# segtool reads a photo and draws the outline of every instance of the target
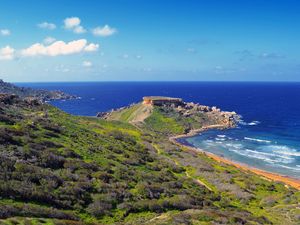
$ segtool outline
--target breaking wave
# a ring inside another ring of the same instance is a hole
[[[225,141],[227,139],[223,138],[215,138],[215,140],[220,141]]]
[[[296,171],[300,171],[299,165],[296,165],[296,167],[294,167],[283,165],[277,165],[280,167],[287,169]]]
[[[264,161],[272,164],[277,163],[289,164],[293,162],[294,162],[294,158],[285,156],[279,155],[273,153],[269,153],[257,151],[249,149],[239,149],[233,148],[228,150],[231,151],[243,156],[250,158],[262,160]]]
[[[244,137],[245,140],[255,141],[258,142],[266,143],[270,143],[272,142],[268,140],[258,139],[254,138]]]
[[[296,149],[288,147],[289,146],[279,145],[268,145],[270,146],[265,146],[266,151],[267,150],[270,150],[274,152],[282,155],[291,156],[295,156],[300,157],[300,151],[299,153]]]
[[[227,136],[225,135],[216,135],[220,138],[225,138]]]
[[[254,126],[260,124],[260,121],[256,121],[248,122],[248,123],[242,120],[241,121],[240,119],[239,124],[247,126]]]

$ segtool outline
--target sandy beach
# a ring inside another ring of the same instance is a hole
[[[229,160],[225,158],[209,152],[205,151],[201,149],[185,145],[177,141],[177,139],[182,138],[194,136],[206,130],[211,129],[223,129],[227,128],[226,126],[222,125],[209,125],[211,126],[206,126],[200,129],[194,130],[193,130],[187,134],[185,134],[174,136],[169,138],[169,140],[175,144],[194,152],[196,152],[200,154],[204,154],[213,159],[219,162],[225,163],[229,165],[232,165],[236,167],[245,171],[252,172],[265,178],[269,180],[282,182],[289,186],[293,187],[299,190],[300,190],[300,180],[298,179],[287,176],[266,171],[249,166],[244,164]]]

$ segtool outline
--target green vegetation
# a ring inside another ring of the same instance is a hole
[[[184,127],[176,121],[176,119],[172,117],[168,117],[162,113],[161,112],[158,107],[155,107],[150,117],[149,117],[145,120],[146,128],[147,128],[157,133],[168,134],[182,134],[184,131]]]
[[[71,116],[49,105],[10,96],[0,98],[0,223],[7,224],[297,224],[299,217],[299,208],[300,194],[296,190],[285,188],[283,184],[266,181],[253,174],[242,172],[231,166],[220,164],[203,155],[188,151],[169,142],[166,134],[176,134],[188,129],[195,118],[180,118],[173,112],[168,109],[156,108],[144,124],[137,127],[126,122],[135,109],[126,114],[118,121],[107,121],[95,118]]]
[[[167,136],[186,133],[193,129],[198,129],[204,126],[215,124],[219,124],[219,118],[211,118],[206,114],[202,112],[197,112],[192,114],[188,116],[184,116],[179,112],[172,107],[168,106],[161,107],[155,106],[152,113],[145,121],[143,128],[147,130]]]

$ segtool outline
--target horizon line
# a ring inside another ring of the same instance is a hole
[[[209,81],[201,80],[176,80],[172,81],[164,80],[161,81],[157,80],[150,80],[140,81],[136,80],[128,81],[121,81],[123,80],[116,81],[112,80],[104,81],[98,80],[100,81],[86,81],[82,80],[84,81],[5,81],[3,82],[14,83],[131,83],[129,82],[136,83],[160,83],[158,82],[165,83],[176,83],[183,82],[188,83],[192,82],[215,83],[300,83],[300,81],[267,81],[269,80],[263,81],[250,81],[252,80],[246,81],[221,81],[207,80]]]

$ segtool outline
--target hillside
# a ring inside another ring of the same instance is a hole
[[[39,90],[31,88],[25,87],[20,87],[10,83],[4,82],[4,81],[0,79],[0,93],[13,94],[17,95],[21,97],[33,97],[38,99],[42,101],[46,101],[60,99],[71,99],[76,98],[76,96],[70,95],[61,91],[55,91]]]
[[[167,102],[157,105],[141,103],[134,104],[128,107],[124,107],[107,113],[97,115],[108,121],[121,121],[130,123],[144,130],[146,130],[155,134],[161,134],[164,136],[169,136],[187,133],[201,128],[205,126],[216,125],[220,125],[226,128],[234,127],[240,116],[234,112],[225,112],[215,107],[204,106],[197,103],[185,102],[181,101],[178,105],[171,104]]]
[[[213,124],[225,118],[214,111],[198,113],[183,117],[180,111],[167,107],[154,107],[135,124],[140,112],[144,112],[144,107],[135,105],[119,111],[112,120],[73,116],[63,112],[56,108],[35,100],[23,99],[13,95],[0,95],[0,102],[0,223],[9,224],[212,224],[298,224],[300,211],[299,206],[300,194],[297,190],[285,187],[282,183],[267,181],[254,174],[243,172],[231,166],[216,162],[202,154],[197,154],[170,142],[167,136],[198,128],[206,124]]]

